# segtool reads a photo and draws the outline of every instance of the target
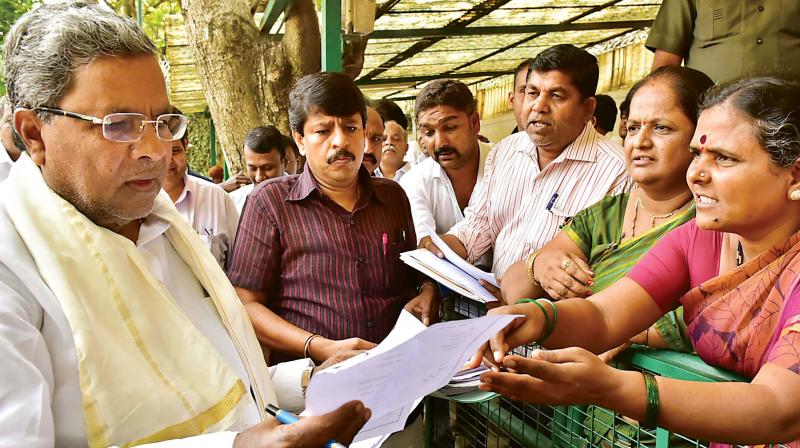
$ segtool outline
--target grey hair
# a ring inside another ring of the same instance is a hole
[[[782,167],[788,167],[800,159],[800,83],[796,80],[775,76],[762,76],[758,77],[748,77],[732,81],[716,87],[707,93],[702,106],[704,110],[726,102],[739,111],[753,119],[755,138],[762,148],[767,152],[774,163]]]
[[[117,14],[107,7],[87,1],[67,1],[53,4],[46,4],[22,16],[13,26],[6,37],[3,49],[5,61],[5,78],[9,102],[14,109],[21,107],[31,109],[44,106],[54,107],[68,90],[76,70],[89,64],[99,57],[112,56],[156,55],[156,47],[139,25],[132,20]]]

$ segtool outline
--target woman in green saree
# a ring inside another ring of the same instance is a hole
[[[630,174],[637,186],[630,192],[607,197],[576,215],[551,242],[510,268],[501,282],[502,296],[508,304],[525,297],[539,297],[546,293],[553,299],[587,297],[606,288],[624,275],[664,234],[695,217],[695,209],[691,193],[685,181],[686,171],[692,159],[688,148],[695,129],[700,97],[714,82],[701,72],[686,67],[662,67],[638,82],[630,91],[626,99],[630,105],[624,149]],[[673,311],[662,317],[655,325],[631,340],[637,343],[683,351],[691,350],[680,311]],[[606,354],[609,360],[618,350]]]

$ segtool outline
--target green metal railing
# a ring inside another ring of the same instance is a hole
[[[593,406],[570,406],[562,407],[538,406],[509,400],[502,397],[477,404],[458,404],[429,396],[426,400],[426,422],[425,447],[490,448],[540,447],[551,448],[628,447],[644,448],[707,447],[708,443],[673,433],[663,428],[649,430],[639,427],[636,422],[606,409]],[[748,381],[743,377],[708,365],[695,355],[635,346],[619,356],[615,363],[616,367],[628,370],[648,371],[657,375],[681,380],[714,382],[725,381]],[[485,307],[472,301],[455,298],[445,302],[444,317],[448,320],[476,317],[485,314]],[[520,347],[516,352],[526,356],[534,347]]]

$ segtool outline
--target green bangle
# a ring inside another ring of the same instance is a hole
[[[539,344],[550,336],[554,330],[557,319],[557,310],[554,304],[550,301],[546,299],[540,299],[536,300],[529,298],[524,298],[517,301],[516,304],[528,303],[532,303],[536,305],[542,312],[545,320],[545,328],[544,335],[535,343]],[[550,304],[553,311],[553,318],[552,322],[544,307],[538,300],[546,300]]]
[[[540,339],[540,343],[544,341],[552,334],[556,327],[558,319],[558,312],[555,303],[548,299],[543,298],[539,299],[540,300],[544,300],[550,305],[553,314],[551,324],[547,329],[546,334]]]
[[[660,408],[659,391],[657,382],[655,378],[651,373],[642,371],[643,374],[646,388],[647,398],[647,408],[645,418],[641,425],[646,428],[653,428],[657,427]]]

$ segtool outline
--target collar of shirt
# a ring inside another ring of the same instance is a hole
[[[156,217],[152,215],[150,215],[145,218],[140,227],[136,246],[139,247],[145,245],[159,237],[165,233],[169,229],[170,225],[167,221]]]
[[[175,203],[176,207],[180,209],[185,200],[187,208],[191,203],[194,189],[194,185],[188,173],[183,174],[184,188]]]
[[[566,160],[571,160],[593,162],[597,160],[597,145],[594,143],[599,136],[590,122],[587,122],[584,128],[581,132],[561,153],[552,163],[557,163]],[[514,148],[518,151],[525,153],[534,158],[538,158],[538,149],[525,132],[519,135],[524,134],[529,144],[525,145],[519,145]]]
[[[287,201],[300,201],[308,198],[314,190],[322,197],[322,193],[319,189],[318,184],[309,167],[298,176],[297,181],[290,191],[287,197]],[[358,182],[361,189],[361,193],[356,210],[360,209],[370,200],[373,195],[382,202],[386,202],[387,198],[383,194],[381,190],[373,187],[372,178],[366,169],[362,166],[358,172]]]

